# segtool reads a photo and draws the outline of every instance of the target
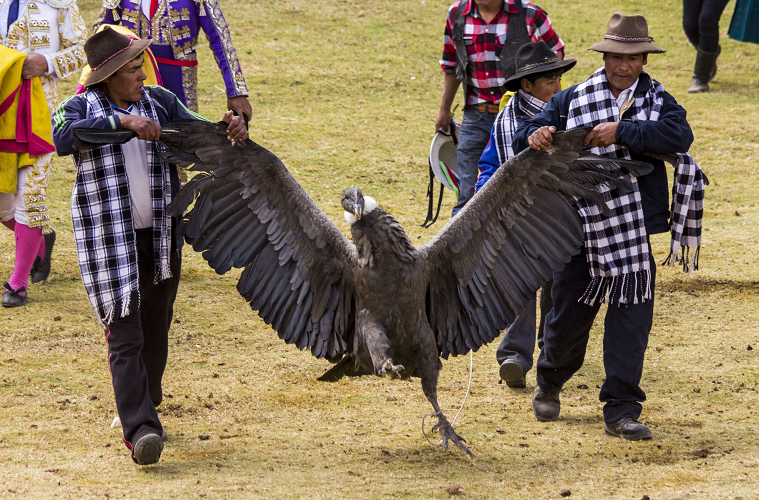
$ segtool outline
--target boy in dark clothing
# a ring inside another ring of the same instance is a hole
[[[501,165],[515,155],[512,146],[513,134],[524,121],[533,117],[543,109],[550,98],[561,90],[561,75],[575,66],[576,61],[572,59],[562,61],[554,54],[546,43],[542,41],[526,44],[518,50],[515,59],[517,73],[504,83],[507,90],[517,92],[498,115],[490,134],[490,139],[478,163],[479,175],[476,185],[477,191],[484,185]],[[534,297],[525,310],[506,331],[496,353],[501,378],[510,388],[522,388],[526,386],[525,374],[532,368],[536,334],[536,301]],[[551,308],[550,281],[544,286],[541,296],[541,319],[537,342],[542,346],[544,316]]]

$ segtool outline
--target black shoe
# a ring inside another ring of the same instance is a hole
[[[160,459],[161,453],[164,447],[163,441],[161,436],[157,434],[148,434],[141,437],[134,446],[132,457],[135,462],[140,465],[148,465],[157,463]]]
[[[499,371],[500,376],[509,388],[525,388],[526,386],[525,373],[520,364],[512,359],[506,359],[501,365]]]
[[[26,292],[26,287],[21,287],[15,291],[9,284],[10,283],[5,283],[4,286],[6,290],[3,294],[2,301],[2,306],[8,308],[23,306],[27,303],[27,295],[20,295],[20,293]]]
[[[560,412],[560,401],[558,392],[548,392],[544,391],[538,386],[537,386],[534,393],[532,403],[534,414],[538,421],[546,422],[558,420]]]
[[[164,430],[162,430],[161,437],[162,441],[165,442],[168,440],[168,436],[166,431]]]
[[[44,281],[49,277],[51,266],[51,256],[56,237],[55,231],[51,231],[50,233],[44,235],[45,249],[45,257],[42,259],[36,256],[30,272],[31,282],[34,283],[38,283]]]
[[[607,435],[632,441],[644,440],[652,438],[652,433],[648,427],[635,419],[631,418],[622,418],[615,423],[605,423],[605,432]]]

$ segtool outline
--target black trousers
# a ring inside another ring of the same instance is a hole
[[[162,402],[161,380],[167,363],[168,347],[168,333],[173,315],[173,305],[176,297],[181,271],[181,253],[175,249],[171,251],[170,266],[172,277],[157,284],[153,283],[155,272],[153,253],[152,228],[138,229],[136,242],[138,258],[140,306],[128,316],[111,322],[106,333],[108,348],[108,358],[117,409],[122,426],[124,443],[131,449],[138,439],[146,434],[153,433],[161,434],[162,428],[155,407]]]
[[[705,53],[717,53],[719,45],[719,20],[729,0],[683,0],[683,28],[688,39],[695,47]]]
[[[554,274],[552,290],[553,307],[546,317],[542,349],[537,364],[537,383],[545,391],[558,392],[563,386],[583,365],[591,328],[601,304],[589,305],[577,301],[585,291],[591,279],[584,251],[572,259],[562,271]],[[606,404],[603,409],[605,423],[611,423],[626,417],[638,419],[642,410],[640,402],[645,401],[645,393],[640,387],[645,352],[652,324],[653,316],[656,267],[654,260],[650,257],[652,299],[642,303],[625,306],[609,305],[606,312],[603,345],[603,358],[606,375],[598,399]]]

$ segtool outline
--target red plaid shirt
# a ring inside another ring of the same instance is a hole
[[[516,13],[515,0],[504,0],[504,8],[489,24],[485,23],[477,10],[473,0],[461,0],[469,2],[469,7],[464,11],[465,19],[465,31],[464,40],[467,45],[468,58],[475,68],[467,70],[467,104],[476,105],[483,103],[498,103],[505,92],[505,81],[497,56],[505,41],[509,17],[505,12]],[[545,41],[552,50],[562,57],[564,44],[552,28],[551,22],[544,10],[526,1],[523,1],[528,32],[532,42]],[[456,53],[456,45],[452,38],[453,21],[460,1],[455,1],[448,11],[444,35],[444,49],[440,63],[445,73],[455,73]]]

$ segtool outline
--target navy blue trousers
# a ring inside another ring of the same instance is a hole
[[[140,299],[138,309],[127,316],[111,322],[106,333],[108,348],[108,359],[117,409],[122,426],[124,442],[130,450],[139,438],[150,433],[161,434],[162,427],[155,408],[162,402],[162,377],[167,363],[168,347],[168,333],[173,315],[173,305],[176,297],[181,271],[181,253],[172,249],[170,264],[172,277],[157,284],[153,283],[155,272],[153,260],[152,228],[137,230],[137,242]],[[132,297],[134,305],[137,297]]]
[[[508,359],[518,362],[526,374],[532,368],[536,339],[536,312],[537,300],[535,297],[522,313],[507,329],[496,351],[496,358],[499,366]],[[543,334],[546,315],[552,308],[551,290],[552,282],[548,281],[543,287],[541,295],[540,306],[541,315],[537,333],[537,341],[539,349],[543,349]]]
[[[553,307],[546,317],[542,348],[537,365],[537,383],[545,391],[558,393],[564,385],[583,365],[591,328],[601,305],[589,306],[578,301],[585,291],[591,279],[588,269],[585,251],[572,259],[562,271],[555,273],[552,289]],[[641,402],[645,401],[645,393],[640,387],[645,352],[653,318],[656,267],[654,260],[650,257],[652,299],[639,304],[624,306],[609,305],[606,310],[603,344],[603,358],[606,377],[599,394],[599,400],[605,403],[603,410],[605,422],[611,423],[626,417],[638,419],[642,410]]]

